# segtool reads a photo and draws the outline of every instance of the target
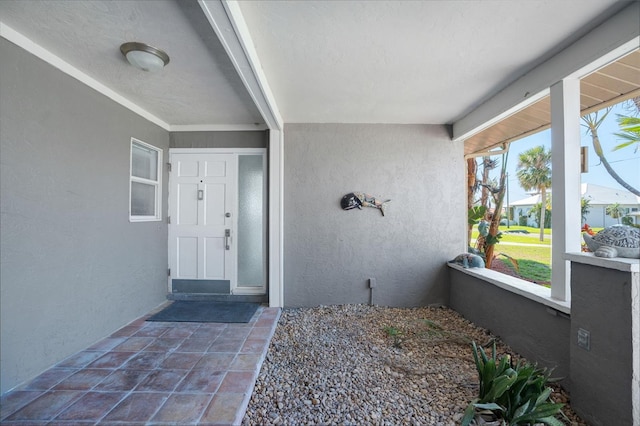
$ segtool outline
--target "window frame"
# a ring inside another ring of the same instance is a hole
[[[129,164],[130,168],[129,173],[129,222],[156,222],[162,220],[162,214],[161,210],[162,200],[162,174],[163,154],[163,150],[140,140],[132,137],[130,143]],[[134,144],[156,152],[157,153],[156,180],[149,179],[138,177],[133,175],[133,154]],[[139,183],[154,186],[155,192],[154,215],[132,215],[132,188],[134,183]]]

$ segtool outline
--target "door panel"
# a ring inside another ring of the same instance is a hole
[[[210,160],[204,160],[205,171],[204,176],[209,177],[223,177],[226,175],[226,171],[227,165],[226,161]],[[222,155],[224,154],[219,154]]]
[[[198,225],[198,206],[197,197],[198,185],[194,183],[183,183],[177,185],[177,194],[178,208],[176,218],[176,225]]]
[[[176,272],[179,277],[184,278],[190,278],[192,279],[197,278],[198,266],[196,261],[198,252],[198,239],[195,237],[178,237],[177,240],[178,267]]]
[[[205,267],[204,274],[204,279],[225,279],[224,256],[224,238],[204,238],[205,261],[204,266]]]
[[[219,201],[226,198],[225,190],[226,184],[216,183],[214,184],[208,184],[204,185],[205,190],[204,211],[203,224],[206,226],[224,226],[226,219],[225,214],[229,208]]]
[[[199,162],[196,160],[191,160],[183,159],[185,160],[180,160],[177,164],[176,172],[178,177],[195,177],[199,176]]]

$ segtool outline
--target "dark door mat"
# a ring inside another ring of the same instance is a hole
[[[228,323],[248,323],[260,305],[253,303],[225,302],[199,301],[174,301],[173,303],[161,311],[148,318],[147,321],[178,322],[205,322]]]

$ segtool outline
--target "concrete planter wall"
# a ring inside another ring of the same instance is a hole
[[[570,320],[568,315],[539,302],[499,287],[479,277],[470,275],[463,270],[451,267],[450,272],[450,280],[451,290],[450,307],[477,325],[489,329],[493,334],[498,336],[514,350],[528,359],[548,368],[554,368],[553,376],[564,378],[562,384],[569,388],[569,344]]]
[[[571,392],[571,407],[591,425],[640,425],[640,262],[635,259],[601,259],[585,253],[565,255],[571,262],[571,302],[570,315],[544,305],[553,302],[501,288],[481,275],[490,275],[496,271],[477,272],[456,267],[450,267],[451,294],[450,306],[472,322],[488,329],[529,360],[545,367],[556,367],[554,376],[565,377],[561,384]]]

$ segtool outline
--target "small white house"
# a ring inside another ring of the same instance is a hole
[[[640,212],[640,198],[629,191],[601,186],[589,183],[581,183],[581,197],[589,200],[589,211],[586,216],[582,221],[592,227],[605,227],[619,223],[619,219],[615,219],[606,214],[606,208],[613,204],[618,203],[624,211],[623,215],[631,215]],[[520,216],[527,216],[527,225],[535,227],[539,226],[535,217],[528,215],[535,204],[540,203],[540,193],[529,197],[513,202],[508,205],[514,209],[514,219],[517,221]]]

